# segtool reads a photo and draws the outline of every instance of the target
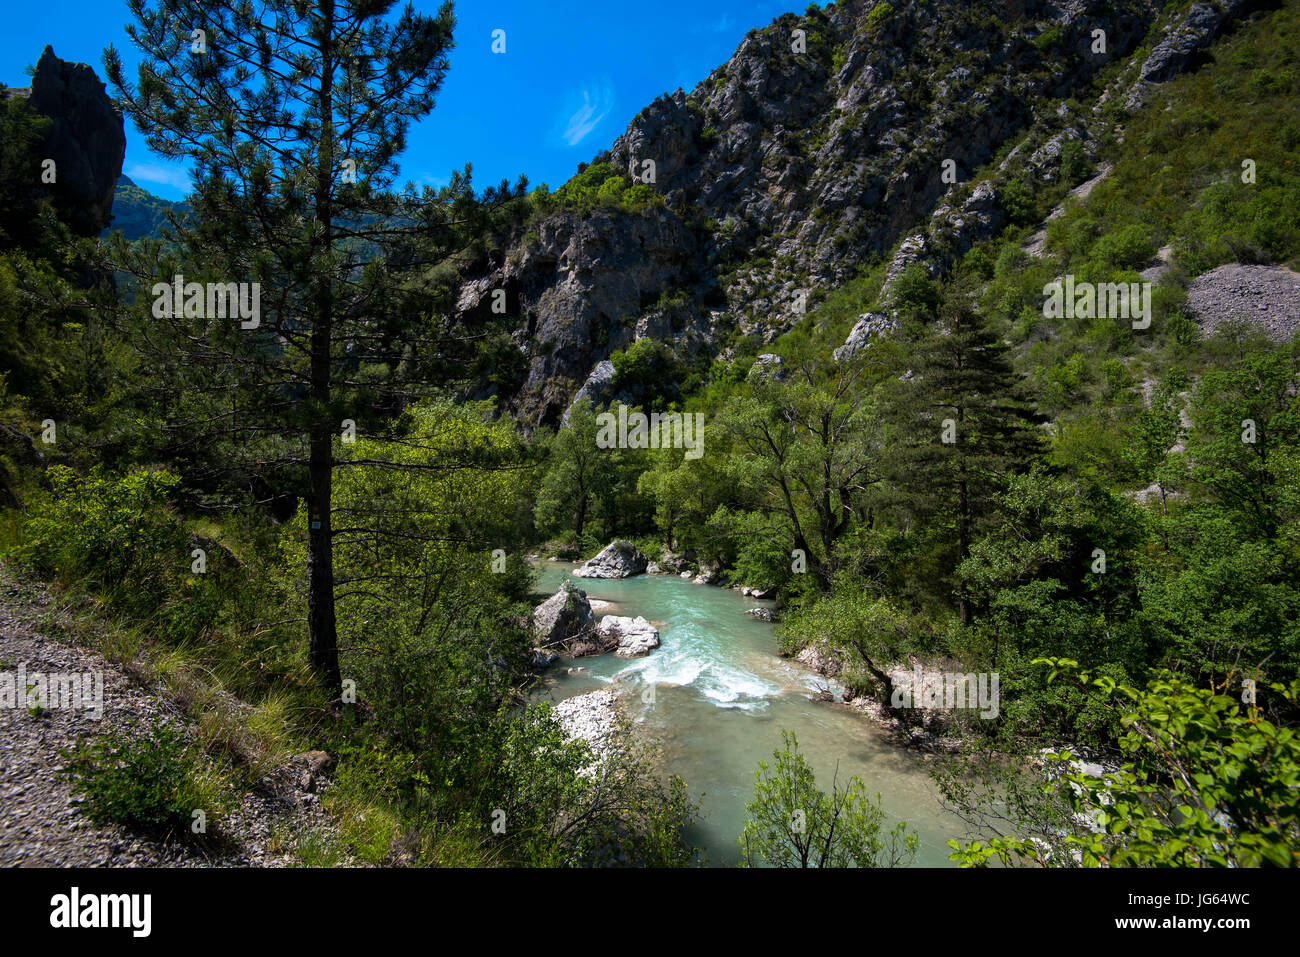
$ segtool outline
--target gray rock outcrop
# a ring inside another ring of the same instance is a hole
[[[576,577],[602,579],[621,579],[645,573],[648,565],[647,557],[634,545],[625,541],[616,541],[608,545],[597,555],[572,573]]]
[[[557,592],[533,610],[533,629],[535,637],[542,649],[559,645],[574,638],[578,638],[590,631],[594,624],[594,617],[586,592],[566,582]]]
[[[93,69],[88,65],[64,61],[47,45],[38,61],[30,88],[9,91],[26,98],[29,109],[50,119],[51,127],[42,146],[42,159],[54,160],[55,183],[40,187],[49,191],[60,217],[78,236],[97,236],[110,221],[116,181],[121,173],[126,143],[122,114]]]
[[[1156,45],[1140,69],[1140,80],[1130,93],[1126,106],[1131,110],[1140,107],[1148,95],[1151,84],[1163,82],[1183,72],[1193,64],[1196,58],[1223,30],[1228,23],[1258,6],[1255,0],[1218,0],[1217,4],[1193,3],[1181,21],[1172,25]]]
[[[872,341],[887,334],[896,328],[896,323],[888,315],[881,313],[867,313],[860,316],[843,345],[835,350],[834,357],[836,361],[843,362],[870,346]]]
[[[468,327],[489,316],[493,290],[503,289],[518,324],[513,334],[528,364],[517,387],[501,395],[505,406],[528,427],[560,421],[577,393],[609,401],[614,377],[605,360],[641,337],[669,344],[679,362],[729,352],[738,335],[766,344],[797,323],[825,290],[842,284],[906,238],[887,266],[891,281],[912,261],[936,275],[1003,224],[1001,184],[1018,175],[1047,181],[1058,175],[1065,144],[1079,139],[1093,156],[1097,137],[1070,98],[1086,91],[1098,71],[1133,53],[1164,14],[1158,0],[1026,0],[1006,22],[989,27],[957,0],[936,0],[932,5],[894,4],[890,16],[870,18],[878,3],[847,0],[829,7],[783,15],[768,27],[750,32],[730,60],[689,93],[680,89],[649,104],[595,162],[632,175],[653,159],[658,202],[633,213],[621,208],[560,208],[501,239],[500,247],[474,266],[462,288],[458,312]],[[1172,55],[1150,65],[1153,78],[1192,62]],[[1015,146],[990,178],[970,180],[1009,144]],[[1231,0],[1211,29],[1219,30],[1249,0]],[[1106,31],[1106,54],[1092,53],[1093,30]],[[794,30],[805,31],[806,52],[793,51]],[[943,177],[948,159],[956,166],[956,181]],[[1190,28],[1208,28],[1194,17]]]

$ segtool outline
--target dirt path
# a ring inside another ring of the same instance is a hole
[[[37,709],[0,706],[0,866],[100,866],[119,867],[286,866],[294,862],[284,850],[271,851],[273,832],[287,833],[298,828],[327,826],[317,795],[297,790],[290,765],[263,779],[256,791],[242,794],[239,807],[221,823],[223,832],[231,837],[225,849],[209,852],[175,840],[161,840],[134,834],[117,825],[99,826],[80,815],[81,798],[73,795],[70,781],[60,773],[66,762],[60,753],[75,746],[79,735],[89,737],[161,720],[188,727],[178,706],[95,651],[54,636],[51,598],[45,588],[0,563],[0,672],[16,673],[21,665],[26,673],[102,674],[102,713],[96,718],[94,707]]]

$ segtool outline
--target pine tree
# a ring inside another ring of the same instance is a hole
[[[938,316],[911,349],[910,374],[899,384],[894,423],[899,451],[891,460],[895,503],[940,541],[944,554],[943,565],[956,592],[960,619],[968,624],[972,613],[970,600],[951,574],[969,554],[972,542],[1009,475],[1027,471],[1043,447],[1038,427],[1045,419],[1037,411],[1022,377],[1013,368],[1008,347],[991,329],[987,320],[970,305],[967,295],[959,288],[941,309]]]
[[[390,192],[408,125],[430,113],[448,68],[454,19],[450,2],[431,17],[407,7],[394,17],[392,0],[269,0],[256,6],[232,0],[132,0],[128,34],[144,54],[136,84],[126,81],[118,51],[107,49],[103,63],[123,107],[158,154],[193,161],[195,181],[189,217],[177,222],[173,245],[116,246],[113,266],[140,282],[130,338],[164,388],[153,396],[176,452],[190,456],[193,479],[241,479],[257,497],[304,492],[309,519],[307,610],[310,664],[327,687],[340,682],[332,552],[337,535],[331,487],[335,468],[394,465],[336,458],[334,442],[442,386],[469,361],[487,332],[454,328],[440,317],[450,311],[450,257],[478,241],[490,221],[523,192],[504,184],[477,201],[465,174],[444,190]],[[187,308],[154,308],[177,274],[187,283],[237,283],[260,289],[260,316],[232,318],[226,312]],[[224,460],[224,474],[205,470]]]

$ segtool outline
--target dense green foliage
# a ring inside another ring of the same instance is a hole
[[[616,170],[608,163],[596,163],[588,165],[583,164],[576,175],[552,194],[545,184],[529,195],[537,215],[548,215],[557,210],[566,210],[577,214],[589,213],[598,209],[608,209],[631,213],[641,213],[663,203],[662,196],[645,183],[634,181],[629,174]]]
[[[1168,83],[1101,153],[1113,172],[1047,224],[1042,257],[1024,248],[1048,209],[1096,170],[1082,146],[1066,142],[1053,185],[1013,172],[998,194],[1009,227],[967,253],[942,280],[913,264],[886,288],[882,258],[836,289],[816,291],[806,320],[774,344],[732,330],[709,365],[683,363],[668,344],[643,338],[612,354],[613,392],[644,411],[703,413],[705,450],[600,448],[598,406],[579,401],[557,427],[526,435],[502,412],[512,389],[527,367],[507,326],[451,322],[460,267],[553,214],[647,214],[663,202],[655,189],[604,163],[587,166],[559,190],[475,189],[460,173],[444,191],[392,192],[388,180],[401,129],[372,128],[373,182],[337,180],[331,144],[311,140],[317,163],[278,169],[264,141],[227,136],[224,117],[204,107],[200,184],[175,242],[73,244],[51,208],[22,187],[39,126],[0,101],[0,194],[7,216],[0,224],[0,463],[5,552],[51,581],[117,658],[165,682],[199,732],[193,743],[168,730],[89,744],[73,767],[95,815],[131,826],[180,830],[201,806],[219,829],[226,786],[247,786],[298,748],[324,747],[339,758],[336,786],[322,799],[340,834],[292,836],[304,861],[473,865],[690,864],[691,800],[627,728],[609,752],[566,739],[548,706],[534,704],[531,551],[586,557],[617,537],[660,558],[778,593],[784,654],[812,646],[835,661],[848,692],[891,704],[899,666],[910,659],[1002,676],[999,715],[898,713],[905,726],[961,732],[964,752],[935,766],[944,793],[982,835],[953,847],[961,863],[1193,865],[1295,864],[1296,690],[1300,669],[1300,346],[1273,343],[1244,323],[1204,336],[1184,306],[1189,279],[1225,262],[1298,264],[1297,122],[1259,123],[1257,116],[1296,117],[1296,17],[1283,9],[1223,39],[1206,68]],[[742,843],[747,864],[862,867],[906,862],[917,846],[905,829],[882,834],[884,814],[857,779],[823,792],[792,738],[759,770]],[[195,281],[249,277],[264,282],[268,316],[258,332],[151,312],[151,279],[177,273]],[[1136,281],[1164,250],[1171,267],[1155,289],[1152,325],[1045,315],[1043,286],[1063,273],[1094,282]],[[831,352],[865,311],[896,318],[897,331],[836,362]],[[305,651],[326,592],[337,632],[337,676]],[[171,102],[134,109],[149,134],[179,150]],[[450,12],[413,40],[439,77]],[[1060,766],[1083,751],[1124,762],[1103,778]],[[899,13],[877,4],[867,27],[885,34]],[[247,174],[239,183],[219,173],[230,149]],[[337,232],[322,240],[314,209],[325,203]],[[1238,705],[1243,680],[1260,688],[1258,704]],[[656,309],[673,310],[684,291],[664,289]],[[1046,58],[1062,43],[1050,30],[1036,38]],[[328,590],[307,586],[329,558]],[[1242,159],[1256,162],[1256,182],[1242,182]],[[810,9],[810,45],[826,14]]]
[[[39,146],[47,134],[50,121],[27,108],[26,98],[19,96],[10,96],[0,93],[0,249],[44,243],[43,233],[50,223],[40,223],[38,212],[41,207],[38,190],[32,187],[40,181],[41,172]]]
[[[1095,775],[1074,769],[1072,753],[1047,754],[1047,761],[1059,769],[1045,789],[1065,801],[1085,828],[1066,835],[1057,848],[1014,836],[963,844],[953,841],[957,859],[967,866],[980,866],[995,856],[1006,864],[1022,859],[1044,864],[1062,848],[1083,866],[1154,867],[1218,867],[1297,866],[1300,862],[1300,811],[1293,797],[1300,782],[1300,739],[1293,728],[1280,727],[1265,718],[1252,699],[1244,707],[1236,698],[1169,676],[1154,677],[1143,691],[1105,677],[1079,673],[1076,682],[1102,699],[1119,698],[1123,733],[1119,740],[1125,762],[1117,771]],[[1277,683],[1257,693],[1273,693],[1293,707],[1300,692],[1300,681],[1287,686]],[[1048,680],[1077,669],[1077,662],[1052,659]]]

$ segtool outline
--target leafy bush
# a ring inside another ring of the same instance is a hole
[[[1002,189],[999,197],[1003,210],[1011,222],[1016,225],[1028,225],[1037,219],[1037,205],[1031,187],[1022,180],[1016,179],[1007,183]]]
[[[1060,45],[1062,37],[1059,27],[1053,26],[1044,31],[1033,41],[1036,48],[1042,53],[1046,53],[1054,49]]]
[[[866,18],[867,29],[870,34],[874,34],[880,31],[893,15],[894,8],[888,0],[884,0],[874,7]]]
[[[193,547],[188,529],[170,509],[167,501],[180,480],[169,472],[136,469],[117,477],[98,467],[83,479],[67,466],[53,466],[47,472],[52,491],[50,500],[27,518],[23,526],[25,542],[17,554],[40,572],[54,577],[66,587],[76,582],[91,588],[106,604],[139,620],[152,622],[155,633],[174,644],[184,643],[215,623],[226,608],[233,608],[250,596],[245,594],[246,580],[219,543],[204,543],[206,572],[193,574]]]
[[[775,766],[761,761],[756,774],[754,798],[746,806],[747,817],[739,843],[743,853],[742,864],[749,867],[760,863],[778,867],[857,867],[899,866],[913,859],[920,842],[917,836],[908,832],[906,822],[900,822],[882,836],[885,818],[878,793],[872,802],[862,781],[854,775],[844,787],[834,785],[829,795],[817,788],[814,772],[800,752],[795,734],[782,731],[783,749],[774,752]]]
[[[115,823],[152,834],[193,835],[194,811],[202,811],[210,824],[228,810],[230,801],[224,782],[180,729],[162,723],[151,726],[143,736],[120,730],[80,745],[72,755],[66,773],[73,778],[73,793],[86,796],[85,814],[96,823]]]
[[[1087,177],[1089,166],[1085,151],[1081,142],[1077,140],[1070,140],[1063,145],[1060,158],[1060,174],[1062,181],[1071,186],[1083,181]]]
[[[596,163],[584,168],[564,185],[554,192],[535,191],[533,195],[534,205],[540,214],[545,215],[557,209],[567,209],[582,213],[601,208],[617,209],[626,212],[643,212],[663,203],[662,197],[648,185],[633,181],[630,175],[616,169],[609,163]]]
[[[1140,224],[1130,224],[1118,229],[1108,232],[1099,239],[1093,247],[1091,258],[1105,268],[1116,270],[1141,268],[1147,264],[1156,253],[1155,245],[1151,242],[1148,231]]]
[[[1060,769],[1060,793],[1077,814],[1091,819],[1096,829],[1064,838],[1084,866],[1257,867],[1263,865],[1293,867],[1300,863],[1300,810],[1294,800],[1295,783],[1300,773],[1300,735],[1269,720],[1253,702],[1243,703],[1221,690],[1204,689],[1171,675],[1158,675],[1141,690],[1106,677],[1077,672],[1077,663],[1066,659],[1044,659],[1052,678],[1062,674],[1119,708],[1125,732],[1120,740],[1127,760],[1119,771],[1096,777],[1072,769],[1070,753],[1049,754],[1048,760]],[[950,840],[954,859],[966,866],[980,866],[991,860],[1040,862],[1049,851],[1030,841],[1012,837],[968,844]],[[1300,683],[1270,685],[1282,707],[1294,708],[1300,693]]]
[[[920,263],[912,263],[904,269],[895,281],[891,290],[893,306],[903,312],[930,313],[938,306],[940,299],[939,286]]]
[[[55,465],[47,473],[52,491],[50,501],[26,520],[26,543],[21,556],[46,575],[58,575],[65,583],[81,578],[104,590],[113,601],[132,611],[146,613],[167,598],[180,568],[188,571],[190,562],[186,531],[167,507],[168,496],[180,479],[168,472],[137,469],[117,478],[98,467],[83,479],[66,466]]]
[[[631,395],[638,403],[656,411],[677,398],[676,387],[678,362],[668,346],[650,339],[638,339],[626,348],[610,355],[615,372],[612,384],[613,391]]]

